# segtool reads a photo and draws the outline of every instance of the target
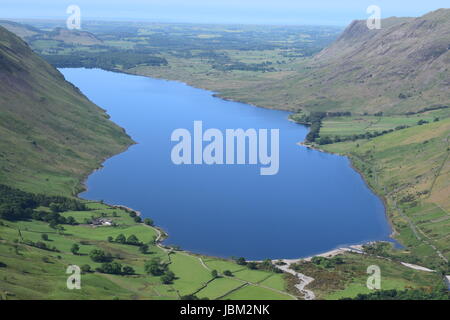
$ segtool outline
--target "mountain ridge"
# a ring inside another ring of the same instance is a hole
[[[313,57],[298,62],[289,73],[279,75],[276,82],[271,79],[255,81],[239,88],[225,88],[217,90],[220,96],[229,99],[266,107],[291,111],[350,111],[356,114],[373,114],[381,112],[392,115],[405,114],[409,112],[416,112],[425,108],[450,104],[450,9],[440,9],[416,18],[389,18],[381,20],[381,30],[369,30],[364,20],[355,20],[345,30],[336,41]]]
[[[403,113],[407,111],[416,111],[424,107],[450,101],[450,93],[448,89],[450,82],[450,9],[440,9],[417,18],[390,18],[382,21],[382,28],[378,30],[369,30],[365,25],[365,21],[354,21],[334,43],[315,56],[311,64],[312,69],[319,74],[319,83],[315,82],[320,87],[326,98],[338,102],[351,97],[355,91],[369,101],[375,111],[384,111],[390,113]],[[351,86],[353,90],[341,91]],[[369,110],[363,107],[363,112]],[[322,74],[325,70],[327,75]]]

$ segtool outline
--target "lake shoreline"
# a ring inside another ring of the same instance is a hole
[[[389,216],[389,212],[388,207],[387,200],[385,196],[378,193],[368,182],[365,178],[363,173],[360,169],[355,166],[353,159],[349,156],[330,151],[328,151],[321,149],[316,146],[311,145],[304,142],[299,142],[298,145],[309,149],[314,150],[325,153],[330,154],[346,157],[349,161],[351,168],[360,175],[365,184],[372,192],[374,194],[382,201],[384,207],[384,211],[386,219],[391,227],[391,231],[390,238],[401,245],[401,243],[394,237],[399,234],[395,229],[392,219]]]
[[[94,173],[99,170],[103,169],[103,163],[110,158],[127,151],[136,143],[133,143],[128,146],[121,152],[110,157],[105,158],[100,166],[91,172],[92,173],[87,174],[83,182],[84,190],[78,193],[78,197],[83,198],[79,195],[88,190],[87,183],[88,178]],[[212,92],[211,94],[214,98],[218,98],[225,101],[230,101],[245,104],[248,106],[265,109],[278,110],[282,111],[289,112],[288,110],[281,110],[277,108],[273,108],[255,105],[240,101],[238,101],[228,98],[223,97],[216,93]],[[162,78],[156,78],[138,74],[116,70],[107,70],[105,71],[116,73],[120,73],[147,78],[160,80]],[[391,226],[391,222],[387,215],[386,207],[384,199],[374,192],[374,191],[369,185],[369,188],[375,196],[382,200],[384,207],[385,214],[388,221]],[[175,80],[165,79],[163,80],[168,81],[172,81],[184,84],[191,87],[209,91],[209,90],[205,88],[201,88],[193,86],[185,82]],[[308,146],[302,142],[300,144],[318,151],[326,153],[333,154],[332,152],[328,152],[314,147]],[[360,174],[363,180],[366,184],[368,186],[367,182],[359,171],[353,165],[352,161],[350,161],[351,167]],[[329,254],[334,252],[336,250],[340,250],[346,247],[339,247],[341,248],[334,249],[327,252],[324,254]],[[158,227],[156,227],[160,230],[167,236],[164,240],[170,235],[162,229]],[[196,255],[197,253],[188,251],[184,251]],[[362,242],[364,245],[371,242]],[[126,207],[135,212],[136,210]],[[125,207],[126,206],[120,205],[115,206]],[[286,120],[290,121],[289,117]],[[360,244],[354,244],[357,245],[362,245]],[[306,127],[306,125],[301,125]],[[162,246],[162,240],[161,243]]]

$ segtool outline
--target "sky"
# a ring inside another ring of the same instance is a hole
[[[257,24],[332,25],[343,26],[355,19],[364,19],[368,17],[366,10],[370,5],[378,5],[381,9],[382,18],[393,16],[419,16],[436,9],[450,7],[449,0],[312,0],[149,0],[6,0],[0,0],[0,18],[19,19],[65,19],[69,16],[66,12],[68,5],[77,5],[81,8],[82,19],[123,20],[136,20],[160,22],[220,23]]]

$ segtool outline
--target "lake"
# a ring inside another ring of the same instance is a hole
[[[103,201],[110,204],[121,204],[142,212],[143,217],[150,217],[170,235],[165,244],[176,245],[191,252],[223,257],[243,257],[250,259],[298,258],[324,252],[340,246],[379,240],[389,240],[390,229],[382,201],[372,193],[358,173],[353,169],[347,158],[304,148],[296,144],[305,138],[309,128],[288,121],[288,112],[265,109],[215,98],[212,92],[194,88],[179,82],[161,80],[91,69],[60,69],[66,79],[78,87],[92,101],[107,111],[113,121],[124,128],[137,143],[127,151],[106,161],[103,168],[93,173],[87,181],[88,191],[81,194],[83,198]],[[175,165],[171,159],[171,151],[176,143],[171,141],[172,131],[181,128],[192,130],[194,121],[202,121],[205,128],[230,129],[279,129],[279,172],[275,175],[260,175],[260,165]]]

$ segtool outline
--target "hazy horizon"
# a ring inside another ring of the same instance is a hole
[[[319,0],[313,3],[304,1],[286,0],[273,1],[265,0],[248,0],[244,2],[236,0],[216,0],[212,2],[204,0],[129,0],[125,2],[116,0],[63,0],[59,1],[45,0],[36,1],[26,0],[2,0],[0,7],[0,18],[18,20],[36,19],[65,20],[68,16],[66,9],[70,4],[78,5],[81,9],[82,19],[87,20],[116,21],[135,21],[169,23],[235,24],[280,25],[319,25],[344,26],[356,19],[365,19],[370,15],[365,12],[369,5],[378,5],[381,9],[382,18],[394,16],[401,17],[412,16],[420,16],[431,11],[448,6],[448,1],[430,0],[425,3],[421,1],[398,1],[394,2],[385,0],[376,1],[370,0],[346,0],[338,2],[331,0]]]

